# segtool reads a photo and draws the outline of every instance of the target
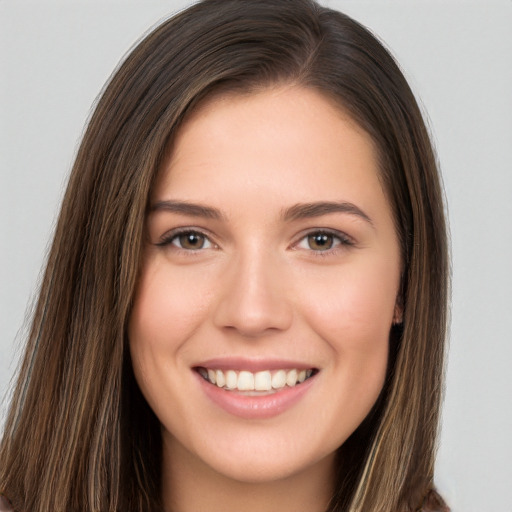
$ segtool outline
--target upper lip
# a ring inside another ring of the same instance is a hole
[[[254,372],[269,370],[290,369],[307,370],[316,368],[313,364],[285,359],[254,359],[234,357],[221,357],[204,360],[192,366],[198,368],[216,369],[225,371],[230,370],[244,370]]]

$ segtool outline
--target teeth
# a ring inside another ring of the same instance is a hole
[[[258,391],[269,391],[272,389],[271,376],[270,371],[261,371],[256,373],[254,377],[254,389]]]
[[[283,388],[286,384],[286,371],[284,370],[278,370],[272,377],[272,388],[274,389],[278,389]]]
[[[291,387],[296,385],[297,381],[297,370],[294,369],[294,370],[289,371],[286,376],[286,384]]]
[[[255,376],[251,372],[245,371],[241,371],[238,376],[238,383],[237,387],[239,390],[246,391],[254,390],[255,384]]]
[[[215,374],[216,378],[214,383],[214,381],[211,381],[212,383],[217,385],[219,387],[224,387],[226,382],[226,380],[224,374],[221,370],[216,370]]]
[[[239,371],[229,370],[225,371],[219,370],[200,368],[199,372],[205,379],[219,387],[230,390],[247,391],[269,391],[283,389],[285,386],[292,387],[303,382],[312,375],[313,370],[300,370],[296,369],[286,370],[282,369],[273,371],[267,370],[254,373],[245,370]]]
[[[238,378],[236,372],[232,370],[228,370],[225,375],[226,377],[226,384],[225,384],[228,389],[233,389],[237,388]]]

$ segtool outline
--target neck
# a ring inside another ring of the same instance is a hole
[[[233,479],[214,470],[198,458],[190,454],[183,446],[173,443],[173,451],[164,449],[163,474],[162,484],[164,508],[165,512],[238,512],[242,510],[246,512],[293,512],[304,510],[311,512],[325,512],[333,493],[334,455],[325,458],[311,466],[291,475],[277,480],[258,482],[246,482]]]

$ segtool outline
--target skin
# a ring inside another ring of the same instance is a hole
[[[386,372],[390,326],[401,315],[397,304],[400,276],[400,251],[389,204],[380,181],[373,141],[345,113],[316,91],[296,86],[282,86],[251,94],[222,96],[205,103],[190,116],[179,131],[150,199],[153,206],[165,201],[185,202],[215,208],[219,218],[155,208],[147,218],[148,242],[128,330],[135,376],[144,395],[161,422],[164,446],[163,484],[165,505],[174,512],[229,511],[324,511],[331,495],[335,452],[369,413],[382,388]],[[246,419],[228,413],[206,397],[194,366],[217,357],[239,357],[251,360],[293,360],[318,370],[306,393],[292,407],[268,419]],[[312,216],[295,206],[320,202],[349,203],[341,212],[318,209]],[[191,248],[174,232],[179,227],[202,234]],[[319,232],[324,234],[324,245],[316,243]]]

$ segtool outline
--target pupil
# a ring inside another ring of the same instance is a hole
[[[327,250],[331,248],[333,243],[332,236],[328,234],[316,234],[309,236],[309,244],[312,249],[323,250]]]

